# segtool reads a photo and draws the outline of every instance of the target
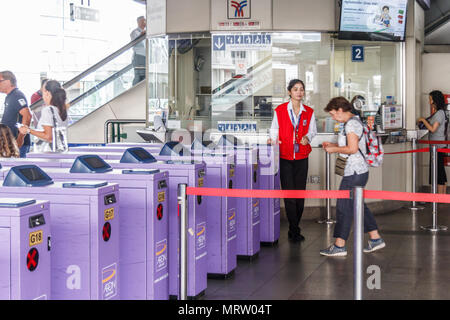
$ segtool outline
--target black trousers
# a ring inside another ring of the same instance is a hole
[[[283,190],[306,190],[306,185],[308,173],[308,158],[300,160],[286,160],[280,158],[280,176],[281,186]],[[287,218],[289,223],[289,232],[293,235],[299,234],[301,230],[299,226],[304,209],[304,199],[290,199],[284,199]]]
[[[447,183],[447,178],[445,168],[444,154],[438,151],[437,156],[437,185],[446,185]],[[430,151],[430,155],[429,176],[429,182],[430,186],[432,183],[432,179],[431,164],[432,156]]]

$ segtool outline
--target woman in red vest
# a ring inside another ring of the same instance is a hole
[[[269,144],[279,144],[280,148],[280,177],[282,189],[287,190],[305,190],[308,172],[308,157],[311,151],[310,142],[317,132],[314,110],[302,103],[305,93],[305,87],[303,81],[295,79],[290,81],[287,89],[291,98],[289,102],[284,103],[278,106],[275,111],[270,132]],[[306,238],[301,234],[299,225],[304,209],[304,199],[284,199],[287,218],[289,222],[289,226],[288,239],[295,242],[302,241]]]

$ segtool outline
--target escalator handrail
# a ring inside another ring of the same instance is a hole
[[[144,33],[134,40],[130,42],[113,53],[109,55],[97,63],[87,69],[72,79],[61,85],[65,90],[71,86],[87,76],[88,75],[100,68],[124,52],[135,46],[135,45],[147,37]],[[30,106],[31,110],[33,110],[41,105],[43,99],[41,98]]]

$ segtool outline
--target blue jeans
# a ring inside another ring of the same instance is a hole
[[[20,154],[20,158],[26,158],[26,154],[28,153],[30,149],[30,145],[23,145],[23,146],[19,148]]]
[[[338,199],[336,206],[336,222],[333,236],[336,238],[340,238],[347,241],[353,222],[353,213],[354,199]],[[355,174],[351,176],[344,176],[341,182],[339,190],[352,190],[353,187],[360,186],[365,187],[368,180],[369,172],[361,174]],[[375,219],[372,213],[365,203],[364,205],[364,232],[367,233],[378,229]]]

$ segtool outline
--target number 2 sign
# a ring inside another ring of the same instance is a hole
[[[352,45],[352,62],[364,62],[364,46],[362,45]]]

